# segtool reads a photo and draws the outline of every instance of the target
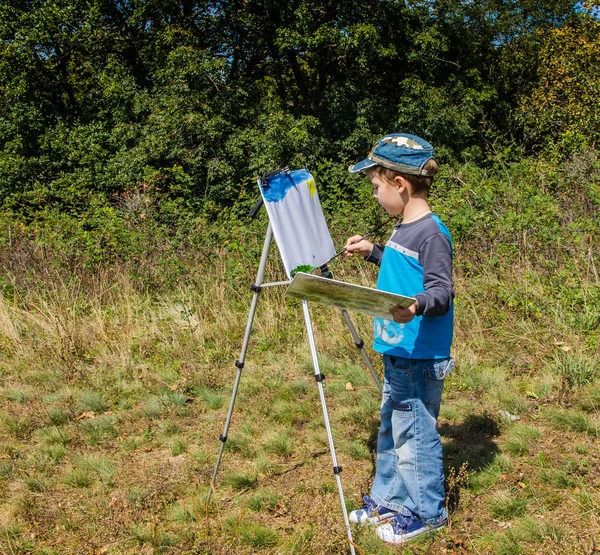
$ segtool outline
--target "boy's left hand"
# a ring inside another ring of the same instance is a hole
[[[390,312],[394,321],[398,323],[409,323],[415,316],[416,311],[418,307],[418,303],[416,302],[407,308],[394,307],[390,309]]]

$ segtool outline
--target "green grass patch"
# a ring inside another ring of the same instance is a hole
[[[246,506],[251,510],[255,512],[271,511],[279,504],[280,496],[275,490],[264,488],[266,489],[259,490],[246,501]]]
[[[525,514],[528,509],[529,501],[521,496],[519,492],[513,489],[503,489],[495,492],[490,495],[487,500],[487,504],[491,514],[496,518],[502,520],[511,520]]]
[[[257,487],[258,483],[258,478],[256,474],[250,473],[237,472],[233,472],[224,477],[224,483],[229,486],[236,490],[253,489]]]
[[[255,523],[240,523],[237,530],[241,543],[257,550],[267,549],[275,547],[279,544],[280,540],[279,534],[275,531]]]
[[[505,450],[512,455],[525,455],[529,453],[532,446],[534,444],[541,439],[541,433],[536,427],[516,424],[510,428],[506,438],[503,443]]]
[[[217,410],[221,408],[224,403],[224,399],[222,395],[209,388],[202,386],[198,386],[194,388],[193,393],[199,397],[203,402],[206,407],[212,410]]]
[[[586,414],[580,411],[565,409],[548,409],[543,413],[546,418],[560,430],[573,431],[588,434],[596,438],[600,437],[600,426]]]
[[[101,392],[90,390],[85,390],[80,393],[79,404],[79,408],[81,412],[90,411],[97,413],[102,413],[108,410],[109,406]]]
[[[266,435],[261,448],[267,453],[273,454],[284,458],[292,455],[294,451],[294,442],[292,438],[292,431],[288,429],[281,429],[283,430],[273,431]]]
[[[585,386],[593,382],[597,377],[597,369],[598,363],[594,358],[570,352],[555,356],[551,364],[551,370],[562,378],[569,388],[573,388]]]

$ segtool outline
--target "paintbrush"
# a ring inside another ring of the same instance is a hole
[[[390,222],[395,219],[397,219],[397,216],[393,216],[377,226],[371,230],[352,244],[355,244],[369,237],[374,233],[378,231]],[[342,254],[346,252],[346,246],[338,252],[331,258],[322,264],[321,267],[326,265]]]

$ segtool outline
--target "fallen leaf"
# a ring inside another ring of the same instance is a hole
[[[345,389],[349,391],[353,390],[354,389],[352,383],[348,382],[349,383],[346,383]]]
[[[76,417],[76,420],[87,419],[87,418],[92,419],[96,418],[95,417],[95,413],[92,411],[87,411],[82,413]]]

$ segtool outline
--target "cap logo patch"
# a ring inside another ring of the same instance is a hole
[[[423,146],[414,140],[404,136],[388,137],[383,137],[382,142],[390,144],[394,143],[398,146],[403,146],[412,149],[418,150],[422,150]]]

